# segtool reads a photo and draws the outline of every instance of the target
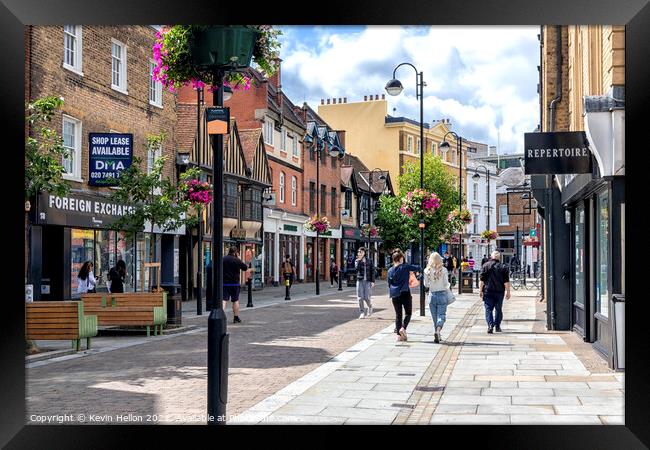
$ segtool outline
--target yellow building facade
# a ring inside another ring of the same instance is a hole
[[[420,153],[419,149],[420,129],[418,121],[402,117],[392,117],[388,115],[388,102],[384,99],[378,99],[379,95],[369,100],[348,103],[346,99],[337,101],[322,100],[317,113],[334,128],[340,130],[345,130],[345,144],[348,151],[359,158],[369,169],[378,168],[389,171],[396,193],[399,189],[398,176],[402,174],[404,164],[410,161],[419,165]],[[424,151],[435,155],[441,158],[452,175],[457,179],[459,170],[459,164],[456,148],[456,141],[451,134],[446,137],[451,146],[450,150],[442,155],[439,147],[446,133],[450,130],[446,123],[437,122],[433,124],[424,123]],[[467,164],[467,143],[463,141],[463,191],[466,192],[467,184],[466,168]]]

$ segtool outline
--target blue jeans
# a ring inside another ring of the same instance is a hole
[[[500,326],[503,317],[502,308],[504,296],[504,292],[488,292],[486,291],[483,296],[483,300],[485,308],[485,315],[488,327]],[[493,310],[496,310],[494,318],[493,315]]]
[[[443,326],[445,322],[446,318],[447,300],[447,291],[435,291],[430,293],[430,301],[429,305],[434,328]]]

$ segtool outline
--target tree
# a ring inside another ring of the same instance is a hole
[[[173,182],[162,177],[162,173],[167,157],[156,158],[149,174],[142,167],[142,160],[134,156],[132,165],[121,173],[117,181],[117,188],[111,195],[111,200],[120,203],[132,206],[134,210],[120,218],[111,225],[112,229],[125,231],[127,235],[132,238],[139,232],[143,232],[146,222],[150,223],[150,231],[153,235],[154,226],[158,225],[163,231],[175,230],[186,223],[186,215],[190,203],[179,197],[179,191]],[[160,147],[165,137],[164,133],[147,136],[147,151]],[[154,260],[154,244],[149,249],[150,261]]]
[[[403,166],[404,173],[399,176],[399,184],[400,188],[398,196],[392,197],[382,195],[380,199],[380,208],[377,215],[377,223],[381,228],[385,248],[407,248],[411,242],[419,242],[420,231],[418,226],[420,218],[415,216],[409,217],[401,212],[402,199],[406,197],[407,193],[419,188],[420,184],[420,165],[409,162]],[[425,218],[425,248],[435,249],[448,237],[455,232],[454,223],[447,221],[448,214],[458,205],[459,195],[454,179],[442,162],[440,158],[427,153],[424,158],[424,189],[437,195],[440,200],[440,206],[433,215]]]

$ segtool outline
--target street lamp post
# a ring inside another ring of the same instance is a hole
[[[369,193],[367,207],[367,219],[368,229],[367,242],[368,256],[371,261],[372,257],[370,247],[371,243],[370,238],[370,227],[372,226],[371,213],[372,193],[373,173],[379,173],[379,180],[384,181],[384,188],[386,181],[386,177],[381,169],[376,168],[369,172],[369,179],[368,183],[369,187]]]
[[[455,137],[457,148],[456,150],[459,157],[459,215],[462,210],[463,197],[462,194],[462,145],[463,138],[454,132],[449,130],[443,137],[443,141],[440,145],[440,150],[445,153],[450,149],[450,144],[444,139],[450,134]],[[462,263],[461,265],[462,257],[462,228],[459,234],[458,251],[458,264],[459,274],[458,278],[459,282],[458,285],[458,293],[462,294]]]
[[[473,180],[477,180],[481,177],[478,173],[478,168],[482,168],[486,171],[487,189],[487,194],[488,198],[487,203],[487,208],[488,212],[487,219],[487,230],[490,230],[490,221],[491,217],[490,202],[490,171],[486,166],[482,165],[478,165],[475,169],[475,173],[472,177]],[[488,242],[488,255],[491,249],[489,239]]]
[[[389,95],[395,96],[400,94],[403,89],[401,82],[395,78],[396,70],[403,65],[407,65],[413,68],[416,73],[416,97],[420,102],[420,188],[424,190],[424,155],[423,151],[424,147],[423,124],[423,88],[426,84],[423,80],[423,72],[418,72],[417,68],[412,64],[408,63],[402,63],[395,67],[393,74],[393,78],[386,84],[385,88]],[[424,260],[424,224],[421,220],[419,225],[420,231],[420,241],[419,245],[420,255],[420,267],[423,269],[425,265]],[[425,296],[424,285],[421,281],[420,286],[420,316],[425,316]]]
[[[327,132],[325,132],[324,138],[320,138],[318,132],[318,128],[315,124],[313,130],[313,135],[307,134],[304,139],[304,142],[308,143],[311,149],[315,146],[314,150],[317,154],[316,165],[316,205],[315,205],[317,217],[320,217],[319,210],[320,206],[319,201],[319,197],[320,183],[319,172],[321,153],[325,149],[325,145],[329,142]],[[320,295],[319,275],[319,232],[317,228],[316,232],[315,249],[316,247],[315,259],[315,273],[316,295]],[[341,157],[343,150],[335,145],[330,145],[328,151],[329,155],[333,157]]]

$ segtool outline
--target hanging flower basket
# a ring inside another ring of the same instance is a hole
[[[446,221],[453,222],[457,222],[459,221],[465,223],[463,224],[468,224],[472,222],[472,216],[470,211],[465,209],[459,210],[454,208],[449,214]]]
[[[195,179],[181,181],[181,188],[184,193],[185,200],[188,201],[194,205],[205,205],[212,202],[213,187],[209,183]]]
[[[534,237],[526,236],[523,240],[523,245],[525,246],[538,247],[540,246],[540,242],[538,238]]]
[[[441,202],[437,195],[433,192],[429,192],[422,189],[415,189],[415,190],[407,193],[401,200],[400,212],[401,212],[409,217],[427,217],[433,215],[440,206]]]
[[[361,231],[361,235],[365,237],[368,237],[375,238],[379,236],[379,231],[378,227],[366,224],[362,227]]]
[[[484,239],[488,240],[488,243],[490,240],[494,240],[498,237],[498,233],[496,231],[492,230],[486,230],[481,233],[481,237]]]
[[[315,216],[305,222],[304,226],[305,230],[313,232],[323,233],[327,232],[330,228],[330,224],[327,217],[321,217],[319,218]]]
[[[267,25],[235,26],[193,26],[175,25],[163,29],[156,34],[156,40],[152,50],[155,64],[152,77],[173,92],[180,87],[190,85],[194,88],[200,88],[213,83],[213,68],[220,67],[226,71],[224,85],[237,89],[250,89],[250,78],[240,72],[249,66],[252,59],[267,76],[273,75],[277,70],[280,43],[277,38],[281,32]]]

